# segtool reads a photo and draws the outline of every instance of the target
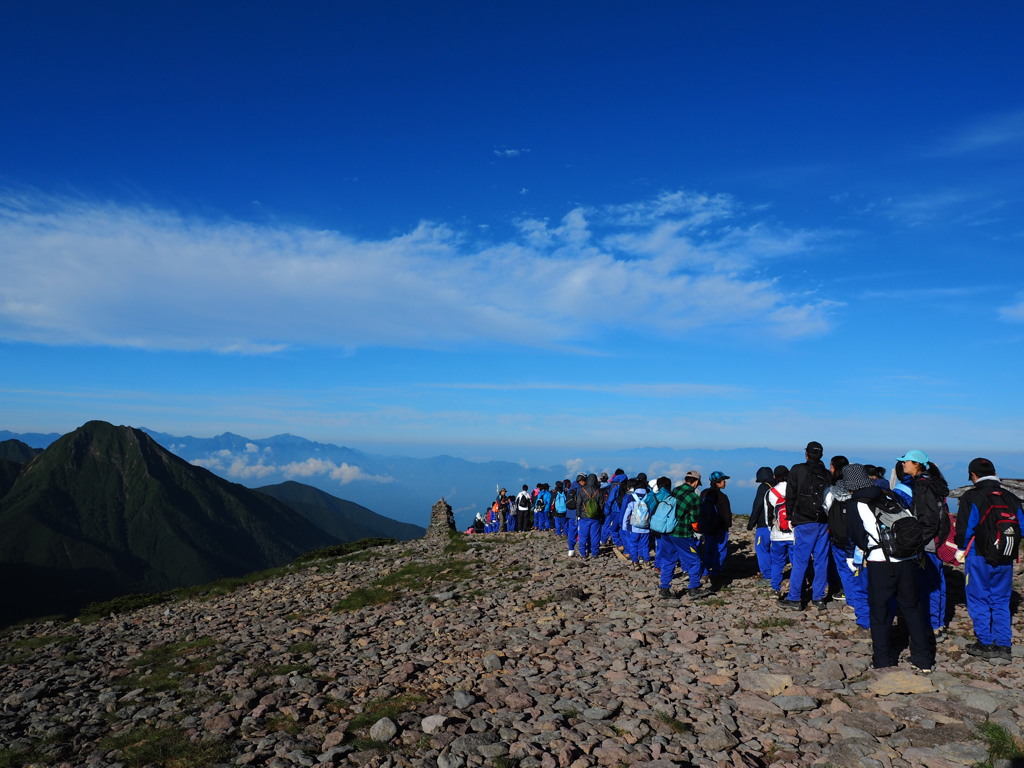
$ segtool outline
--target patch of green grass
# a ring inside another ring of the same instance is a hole
[[[386,538],[369,538],[322,548],[303,555],[296,559],[294,563],[299,564],[328,559],[345,557],[350,559],[352,555],[377,547],[391,545],[397,543],[396,539]]]
[[[656,711],[655,714],[658,720],[669,727],[672,731],[679,734],[688,733],[692,730],[692,726],[683,722],[663,711]]]
[[[443,553],[447,555],[457,554],[466,552],[469,548],[466,535],[453,531],[449,531],[449,543],[444,548]]]
[[[272,676],[299,674],[307,674],[311,669],[310,665],[298,663],[291,664],[284,664],[268,669],[267,673]]]
[[[230,745],[218,739],[207,739],[197,742],[190,740],[181,730],[171,727],[155,729],[148,727],[139,727],[110,735],[100,742],[100,748],[106,751],[120,751],[122,761],[131,768],[154,764],[171,768],[198,768],[227,760],[231,754]]]
[[[702,604],[705,605],[717,607],[722,607],[727,604],[725,599],[720,597],[710,597],[702,600]]]
[[[39,635],[39,636],[28,638],[20,638],[12,640],[8,643],[9,647],[13,649],[24,650],[33,650],[58,643],[73,641],[75,638],[70,635]]]
[[[34,749],[19,749],[11,747],[4,747],[0,749],[0,768],[24,768],[27,766],[43,762],[46,759]]]
[[[395,591],[378,587],[360,587],[336,603],[333,608],[334,612],[356,611],[368,606],[386,604],[398,597]]]
[[[304,725],[291,717],[282,713],[277,713],[267,717],[264,723],[266,730],[274,732],[283,732],[295,736],[302,732]]]
[[[316,643],[312,641],[302,641],[294,644],[288,648],[288,652],[294,654],[303,654],[312,653],[316,651],[318,647]]]
[[[444,583],[462,581],[472,577],[472,563],[467,561],[447,561],[443,562],[423,562],[410,564],[377,580],[375,584],[385,587],[391,586],[413,590],[423,588],[433,582],[440,582]]]
[[[130,663],[133,668],[146,671],[129,675],[122,679],[122,684],[132,688],[143,688],[149,691],[167,691],[176,690],[181,687],[183,678],[196,673],[207,671],[216,664],[212,653],[205,652],[215,647],[216,643],[212,638],[206,637],[195,641],[166,644],[151,648]]]
[[[447,560],[439,562],[413,562],[378,579],[369,587],[359,587],[335,604],[333,611],[337,612],[358,610],[367,606],[384,604],[395,600],[404,592],[419,592],[433,588],[440,584],[465,581],[473,577],[473,568],[478,561]]]
[[[56,644],[74,641],[75,637],[68,635],[42,635],[33,637],[10,639],[3,650],[11,653],[0,653],[0,662],[11,665],[19,665],[31,659],[37,650]]]
[[[172,602],[176,599],[174,591],[155,594],[133,594],[121,596],[108,601],[91,603],[84,607],[78,614],[79,620],[84,623],[93,623],[113,614],[127,613],[151,606]]]
[[[976,768],[991,768],[995,760],[1009,760],[1013,761],[1024,760],[1024,746],[1002,725],[988,720],[978,725],[975,733],[985,742],[989,757],[987,762],[976,765]]]
[[[427,700],[426,696],[419,694],[409,693],[370,701],[364,705],[362,712],[355,715],[350,722],[348,727],[350,732],[369,727],[380,719],[385,717],[395,720],[403,713],[417,710],[417,706]]]

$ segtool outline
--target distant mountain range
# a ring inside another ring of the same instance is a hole
[[[0,443],[0,454],[29,460],[0,459],[0,570],[8,587],[0,596],[0,622],[32,615],[73,611],[87,603],[133,592],[153,592],[203,583],[287,563],[299,555],[330,544],[369,537],[412,538],[423,534],[423,528],[388,520],[360,506],[295,482],[266,488],[260,492],[226,480],[173,454],[141,430],[93,421],[53,442],[42,453],[10,439]]]
[[[383,456],[287,434],[258,439],[227,433],[211,438],[182,437],[142,429],[170,451],[225,478],[252,487],[297,481],[349,500],[389,518],[426,527],[432,505],[442,496],[452,505],[459,526],[465,526],[494,499],[497,487],[505,487],[514,493],[525,483],[532,488],[536,483],[574,476],[578,470],[599,472],[620,467],[632,475],[643,470],[651,478],[666,475],[678,483],[688,469],[696,469],[706,476],[713,470],[722,470],[731,477],[727,490],[736,513],[749,512],[754,496],[756,470],[761,466],[792,465],[803,460],[803,445],[785,451],[758,447],[727,449],[648,447],[576,453],[562,463],[545,466],[529,466],[508,461],[476,462],[444,455],[430,458]],[[939,464],[952,486],[965,482],[967,465],[977,452],[943,452]],[[852,461],[892,466],[906,446],[889,451],[858,452],[826,444],[826,460],[835,452],[843,452]],[[989,454],[1005,477],[1024,477],[1024,453],[1000,453]],[[46,447],[57,435],[0,433],[0,438],[15,438],[35,448]]]

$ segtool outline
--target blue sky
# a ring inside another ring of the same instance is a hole
[[[1024,56],[1024,3],[549,2],[176,3],[52,2],[6,4],[0,18],[0,427],[17,432],[66,432],[93,418],[200,437],[230,431],[258,438],[284,432],[355,447],[531,461],[569,460],[581,451],[643,446],[798,448],[815,438],[831,453],[859,449],[1018,450],[1024,423],[1019,405],[1024,333]]]

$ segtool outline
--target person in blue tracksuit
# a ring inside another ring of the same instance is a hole
[[[626,551],[635,570],[648,565],[650,560],[650,529],[649,522],[658,502],[658,496],[649,490],[646,483],[636,479],[627,481],[627,500],[624,507],[621,523],[622,538],[627,542]],[[647,509],[646,521],[640,511],[641,501]],[[663,489],[664,496],[669,494],[668,489]]]
[[[784,599],[786,593],[782,591],[782,582],[786,566],[790,564],[790,555],[794,537],[786,509],[786,491],[789,469],[784,465],[778,465],[773,472],[774,484],[765,496],[765,518],[770,528],[771,546],[771,564],[770,587],[772,593],[780,599]]]
[[[630,500],[626,488],[628,477],[622,469],[616,469],[609,481],[608,493],[604,509],[604,523],[601,533],[601,543],[610,542],[612,546],[624,550],[624,542],[620,532],[624,508]]]
[[[942,523],[948,520],[945,500],[950,490],[940,470],[922,450],[910,450],[902,457],[904,474],[909,477],[912,494],[910,509],[922,526],[925,546],[920,583],[923,599],[928,610],[931,628],[937,639],[943,639],[945,635],[946,613],[946,582],[943,564],[937,554],[937,538],[941,532],[944,536],[949,530],[941,530]]]
[[[688,596],[699,597],[708,593],[700,584],[704,572],[699,551],[699,543],[692,525],[699,517],[700,501],[696,489],[701,483],[700,472],[692,470],[685,477],[683,483],[672,491],[672,495],[677,499],[675,528],[670,532],[659,536],[656,563],[660,575],[659,584],[659,597],[666,599],[674,597],[670,588],[676,564],[688,575]],[[658,491],[671,486],[671,482],[666,476],[657,480]]]
[[[966,648],[967,653],[982,658],[1012,660],[1012,634],[1010,608],[1013,589],[1014,560],[1019,551],[1019,536],[1015,545],[1003,536],[1002,547],[998,542],[995,522],[1004,507],[1006,516],[1012,519],[1015,513],[1018,532],[1024,529],[1024,515],[1020,499],[1003,487],[990,459],[978,457],[969,463],[969,478],[974,487],[960,497],[955,526],[956,558],[965,567],[965,592],[968,614],[972,620],[976,641]]]
[[[862,559],[857,557],[855,544],[850,540],[848,532],[849,528],[847,503],[852,496],[842,480],[842,470],[850,463],[843,457],[836,457],[832,459],[833,483],[825,492],[825,506],[829,516],[831,552],[847,605],[853,608],[857,625],[863,629],[870,629],[870,612],[867,589],[867,569]],[[833,528],[832,521],[838,521],[837,525]],[[836,458],[844,458],[837,463]]]
[[[755,553],[759,570],[763,579],[767,582],[771,582],[771,544],[770,529],[765,516],[765,497],[773,483],[773,470],[769,467],[762,467],[757,470],[755,479],[758,484],[747,526],[747,531],[754,531]]]
[[[702,507],[701,517],[702,521],[701,531],[703,535],[700,549],[703,565],[713,588],[721,587],[723,579],[723,571],[728,551],[729,532],[732,524],[731,503],[724,490],[730,477],[719,471],[713,471],[709,477],[709,487],[699,496]],[[709,514],[716,522],[716,529],[705,532],[703,524]]]
[[[601,531],[603,526],[603,509],[601,487],[596,473],[590,473],[577,493],[578,547],[580,557],[587,559],[597,559],[599,552]],[[588,503],[591,499],[596,506],[593,516],[588,516],[587,511]]]
[[[580,491],[583,481],[587,478],[581,472],[566,491],[569,498],[569,507],[566,512],[565,525],[569,558],[578,552],[577,548],[579,537],[579,521]]]
[[[563,481],[559,480],[556,483],[551,505],[555,534],[560,537],[566,535],[567,495]]]
[[[548,483],[540,485],[539,490],[534,500],[535,520],[535,529],[542,531],[546,531],[551,529],[551,517],[552,497]]]
[[[823,505],[825,488],[830,484],[830,475],[822,460],[823,446],[815,441],[810,441],[805,448],[805,462],[794,465],[789,472],[786,495],[787,511],[794,535],[789,591],[786,599],[779,603],[780,607],[792,610],[802,610],[804,580],[809,567],[813,566],[811,603],[819,609],[824,609],[828,583],[828,565],[830,558],[826,518]]]

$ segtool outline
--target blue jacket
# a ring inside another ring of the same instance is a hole
[[[629,496],[625,489],[625,484],[628,478],[624,473],[612,476],[609,482],[608,497],[605,503],[604,512],[606,519],[620,519],[629,500]]]

